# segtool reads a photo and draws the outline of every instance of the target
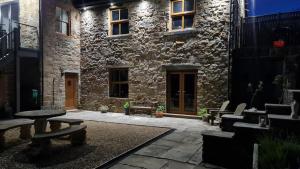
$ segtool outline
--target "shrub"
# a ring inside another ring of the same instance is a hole
[[[125,104],[123,106],[124,109],[128,109],[130,105],[129,102],[125,102]]]
[[[156,112],[165,112],[166,110],[166,109],[165,105],[159,105],[156,110]]]
[[[291,169],[298,168],[299,166],[300,148],[299,141],[298,141],[294,138],[285,139],[285,140],[280,139],[267,136],[259,140],[260,145],[259,152],[259,168],[262,169],[283,169],[287,168]]]
[[[201,118],[206,118],[208,115],[208,110],[205,108],[201,108],[197,113],[197,115]]]

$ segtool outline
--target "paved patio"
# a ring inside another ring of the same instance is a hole
[[[158,140],[123,159],[110,169],[219,169],[219,167],[201,163],[202,159],[202,139],[201,132],[204,130],[218,130],[218,127],[209,125],[201,120],[193,119],[187,119],[166,117],[162,118],[156,118],[144,115],[127,116],[121,113],[104,113],[89,111],[82,111],[78,112],[67,113],[66,117],[71,118],[79,118],[85,120],[92,120],[97,121],[119,123],[150,126],[167,127],[176,129],[174,132]]]

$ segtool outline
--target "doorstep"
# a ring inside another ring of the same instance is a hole
[[[183,118],[190,119],[200,119],[199,116],[195,115],[191,115],[179,114],[165,113],[164,112],[164,116],[169,117]]]

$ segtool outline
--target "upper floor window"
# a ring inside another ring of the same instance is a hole
[[[110,27],[111,25],[110,31],[110,35],[114,35],[127,34],[129,33],[129,26],[128,13],[128,9],[112,9],[110,12]]]
[[[128,98],[128,69],[126,68],[121,68],[119,69],[110,69],[109,74],[109,93],[110,97],[124,98]]]
[[[67,11],[59,7],[56,7],[56,32],[62,33],[66,35],[70,35],[70,13]]]
[[[172,30],[183,30],[188,28],[192,28],[194,24],[195,6],[195,0],[171,0],[171,20]]]

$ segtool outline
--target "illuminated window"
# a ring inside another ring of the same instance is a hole
[[[128,13],[128,9],[114,9],[110,11],[111,15],[110,16],[110,35],[114,35],[127,34],[129,33],[129,26]]]
[[[172,30],[183,30],[188,28],[192,28],[194,24],[195,6],[195,0],[172,0],[171,3],[171,26]]]
[[[70,16],[69,12],[68,12],[65,10],[59,7],[56,7],[56,32],[58,32],[62,33],[66,35],[70,35]]]
[[[109,91],[110,97],[127,98],[128,98],[128,69],[110,69],[109,74]]]

